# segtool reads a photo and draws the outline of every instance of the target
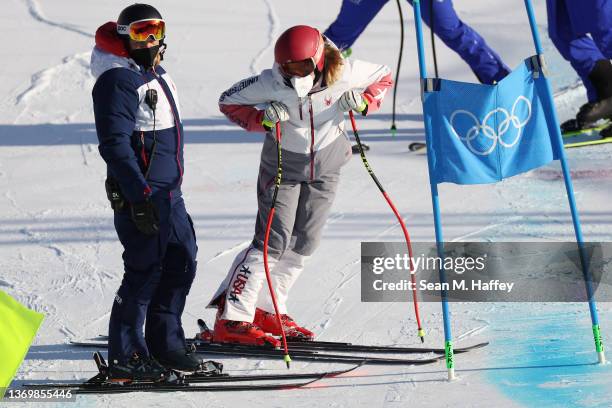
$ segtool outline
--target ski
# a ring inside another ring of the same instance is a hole
[[[233,375],[221,374],[220,371],[184,375],[176,373],[172,381],[166,382],[138,381],[131,381],[126,383],[114,382],[109,382],[107,377],[108,367],[101,354],[97,352],[93,354],[100,373],[85,382],[68,382],[23,384],[26,389],[68,389],[76,393],[119,393],[141,391],[159,392],[176,391],[192,392],[197,391],[232,391],[255,390],[275,390],[300,388],[321,379],[337,377],[355,370],[363,364],[358,364],[343,370],[307,373],[266,374],[262,375]],[[226,383],[239,382],[258,382],[261,381],[276,381],[268,384],[235,385]],[[221,385],[193,385],[204,383],[217,383],[225,383]],[[288,380],[310,380],[299,382],[278,382]]]
[[[356,364],[348,368],[341,370],[307,373],[266,374],[252,375],[226,375],[210,376],[194,374],[185,376],[187,382],[192,383],[228,382],[266,381],[275,380],[290,380],[313,379],[334,378],[351,372],[362,366],[364,364]]]
[[[308,341],[292,340],[294,341],[288,341],[289,351],[324,352],[361,353],[384,354],[416,354],[425,353],[444,354],[445,350],[441,348],[408,347],[394,346],[383,346],[361,345],[340,342]],[[235,344],[213,343],[200,340],[188,340],[189,343],[197,346],[224,349],[234,349],[239,348],[245,350],[273,350],[264,346],[252,346]],[[489,342],[484,342],[472,345],[455,349],[454,353],[463,353],[487,346]]]
[[[599,138],[569,143],[565,143],[564,146],[566,149],[569,148],[573,148],[589,146],[597,145],[601,144],[612,143],[612,137],[610,138],[603,138],[597,137]]]
[[[107,342],[103,341],[70,341],[70,345],[78,347],[95,348],[99,348],[103,349],[108,348],[108,346]]]
[[[412,142],[414,143],[410,143],[408,147],[411,152],[413,152],[426,148],[426,143],[424,142]]]
[[[334,378],[353,371],[362,366],[362,364],[357,364],[343,370],[319,372],[303,373],[269,374],[257,375],[233,375],[229,374],[211,375],[189,374],[182,377],[184,381],[190,384],[209,383],[224,383],[241,382],[274,381],[295,380],[314,379],[318,380],[324,378]],[[24,388],[79,388],[88,387],[94,385],[100,385],[103,383],[73,382],[58,382],[54,383],[38,383],[24,384]],[[139,384],[136,381],[135,385]],[[150,382],[145,383],[150,385]]]
[[[291,350],[318,351],[332,351],[344,353],[371,353],[375,354],[380,353],[407,354],[427,353],[444,354],[445,350],[442,348],[405,347],[399,346],[377,346],[356,344],[331,341],[323,341],[295,339],[293,340],[288,340],[287,343]],[[212,344],[222,347],[249,347],[261,350],[262,346],[252,346],[236,345],[211,342],[214,336],[212,331],[203,319],[198,319],[198,326],[200,329],[200,334],[196,335],[195,339],[189,341],[197,345]],[[461,353],[487,346],[490,342],[484,342],[453,350],[457,353]],[[203,333],[206,340],[200,339]]]
[[[601,123],[595,126],[573,131],[563,132],[562,133],[563,138],[567,138],[572,137],[583,135],[591,135],[596,134],[610,125],[610,120],[606,120]]]
[[[564,148],[574,148],[604,144],[612,142],[612,138],[606,138],[601,136],[601,132],[611,127],[611,121],[605,120],[595,126],[579,130],[562,133],[563,138],[565,139]]]
[[[291,351],[313,351],[323,352],[327,351],[365,353],[388,354],[412,354],[427,353],[444,354],[445,350],[441,348],[386,346],[358,345],[349,343],[337,342],[313,341],[297,341],[288,341],[288,345]],[[203,347],[207,346],[222,350],[233,350],[238,348],[249,351],[274,350],[270,347],[220,343],[212,343],[199,340],[188,339],[187,343]],[[102,342],[80,342],[74,341],[69,344],[76,346],[96,348],[106,348],[108,343]],[[480,348],[485,347],[490,343],[486,342],[476,344],[454,349],[454,353],[463,353]]]
[[[575,131],[565,132],[561,134],[564,139],[583,137],[595,137],[597,138],[578,142],[569,142],[564,144],[565,148],[571,148],[594,145],[612,142],[612,140],[602,139],[599,136],[599,132],[611,125],[611,121],[605,121],[599,125]],[[414,142],[409,145],[409,151],[416,153],[424,153],[426,150],[426,143],[422,142]]]
[[[430,358],[416,359],[392,358],[385,358],[368,355],[323,353],[317,350],[291,349],[290,354],[292,360],[301,361],[309,361],[377,365],[421,365],[435,363],[445,356],[438,356]],[[234,357],[253,357],[265,359],[282,359],[284,355],[284,351],[279,349],[231,344],[224,344],[201,342],[194,341],[190,343],[196,347],[196,352],[206,354],[226,355]],[[94,343],[76,342],[71,344],[78,346],[93,347],[103,348],[108,346],[106,343]]]
[[[410,152],[412,152],[416,154],[426,154],[427,150],[427,146],[425,142],[414,142],[409,144],[408,148]]]
[[[212,392],[235,391],[248,391],[281,390],[294,389],[301,388],[321,379],[326,377],[323,375],[308,381],[285,383],[257,384],[234,385],[232,384],[208,385],[194,385],[190,383],[185,383],[179,384],[143,382],[130,384],[114,384],[110,383],[90,384],[85,383],[70,385],[66,387],[66,384],[44,384],[44,386],[39,386],[39,384],[26,384],[23,388],[56,388],[69,389],[76,394],[108,394],[134,392]]]
[[[344,363],[376,365],[421,365],[435,363],[444,357],[438,356],[430,358],[415,359],[395,358],[387,358],[368,355],[346,354],[337,354],[322,352],[315,350],[302,350],[290,349],[289,353],[292,360],[301,361],[333,362]],[[210,354],[214,354],[249,357],[280,359],[284,356],[284,351],[277,349],[268,349],[261,347],[252,347],[237,345],[224,345],[220,347],[216,344],[212,343],[195,343],[197,353]]]
[[[397,346],[383,346],[361,345],[346,343],[307,341],[288,341],[289,349],[298,348],[302,348],[310,350],[314,350],[346,352],[383,353],[396,354],[408,354],[427,353],[444,354],[445,350],[441,348],[407,347]],[[463,353],[480,348],[486,347],[490,342],[483,342],[476,344],[454,349],[454,353]]]
[[[564,134],[563,137],[565,139],[572,138],[576,138],[582,136],[593,136],[597,137],[596,139],[586,140],[585,141],[564,143],[564,148],[570,148],[586,146],[592,145],[603,144],[612,142],[612,138],[604,138],[602,139],[599,135],[599,131],[605,129],[608,125],[594,128],[586,129],[580,132],[572,132]],[[422,153],[426,152],[426,144],[419,142],[414,142],[409,145],[409,151],[416,153]]]

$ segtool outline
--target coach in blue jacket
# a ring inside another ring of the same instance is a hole
[[[92,53],[91,70],[97,80],[92,93],[99,150],[108,167],[107,194],[115,213],[114,224],[124,250],[123,255],[125,274],[114,301],[109,323],[109,356],[111,377],[138,379],[163,379],[167,368],[195,371],[201,362],[186,349],[181,320],[185,300],[195,276],[197,247],[192,221],[186,211],[180,188],[183,175],[183,130],[176,87],[170,77],[159,64],[164,52],[165,23],[158,11],[149,5],[136,4],[123,9],[117,21],[104,24],[96,32],[96,45]]]

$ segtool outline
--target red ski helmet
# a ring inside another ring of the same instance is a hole
[[[324,40],[320,32],[316,29],[312,27],[304,25],[298,25],[288,29],[280,36],[276,42],[274,53],[275,55],[275,62],[281,65],[291,62],[296,62],[310,59],[313,64],[313,70],[315,66],[319,71],[323,71],[324,61]]]

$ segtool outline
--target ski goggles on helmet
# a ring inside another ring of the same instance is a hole
[[[155,40],[161,40],[165,38],[165,24],[164,20],[158,19],[149,19],[145,20],[141,20],[133,22],[128,25],[117,25],[117,30],[119,34],[128,35],[131,40],[139,42],[148,41],[151,37]]]
[[[288,77],[304,77],[309,75],[315,70],[315,65],[312,59],[307,59],[299,61],[291,62],[287,62],[280,65],[280,69],[283,74]]]

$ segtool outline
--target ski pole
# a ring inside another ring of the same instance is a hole
[[[359,148],[360,154],[363,164],[387,202],[400,223],[407,245],[410,262],[410,271],[413,293],[413,303],[418,330],[418,334],[423,344],[425,332],[422,328],[420,319],[417,296],[415,272],[413,261],[413,254],[411,242],[407,229],[404,222],[389,196],[384,189],[369,164],[366,158],[358,133],[355,119],[352,111],[349,111],[349,114],[355,139]]]
[[[597,308],[592,285],[593,280],[591,272],[589,268],[588,259],[585,249],[583,235],[570,172],[563,146],[563,142],[550,84],[548,79],[544,77],[545,89],[545,97],[541,99],[545,108],[545,112],[548,112],[547,121],[554,124],[555,133],[553,138],[553,142],[560,153],[559,161],[561,166],[576,239],[579,251],[585,286],[591,319],[593,336],[599,363],[603,365],[606,361],[601,333]],[[524,0],[536,53],[538,57],[542,56],[543,52],[531,0]]]
[[[393,95],[392,112],[392,123],[391,128],[392,136],[395,137],[397,129],[395,121],[396,113],[396,97],[402,58],[403,53],[404,37],[404,23],[401,5],[400,0],[396,0],[399,14],[401,32],[400,36],[400,47],[397,65],[396,75],[395,79]]]
[[[435,21],[434,0],[430,0],[430,26],[431,44],[434,68],[435,78],[439,78],[437,59],[435,44]]]
[[[437,251],[439,259],[444,259],[444,244],[439,202],[439,198],[437,184],[432,174],[433,164],[433,152],[429,148],[427,151],[428,167],[434,220],[434,225]],[[453,349],[451,321],[446,290],[441,290],[441,298],[442,314],[444,326],[445,350],[445,357],[449,381],[455,379],[454,351]],[[427,74],[421,17],[420,0],[413,0],[413,6],[419,70],[419,76],[422,83],[427,78]],[[426,140],[431,140],[431,122],[425,117],[424,123],[425,127]],[[443,265],[439,268],[439,277],[441,285],[446,283],[446,274]],[[425,110],[423,106],[424,115]]]
[[[268,245],[270,232],[275,211],[275,206],[282,177],[281,137],[281,131],[280,122],[276,122],[276,129],[277,153],[277,174],[275,180],[275,187],[271,204],[268,216],[265,234],[263,255],[264,259],[264,266],[267,283],[274,308],[277,322],[281,330],[282,342],[285,354],[284,360],[289,370],[291,360],[288,349],[287,341],[278,306],[270,274],[268,260]]]

